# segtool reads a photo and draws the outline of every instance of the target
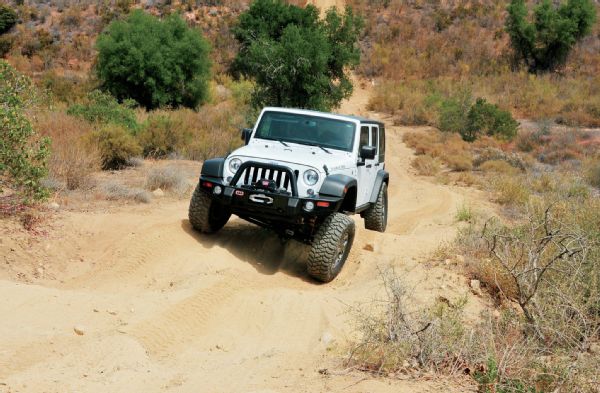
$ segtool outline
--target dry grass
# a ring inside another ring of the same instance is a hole
[[[137,188],[131,188],[117,182],[114,181],[103,184],[101,189],[102,193],[107,200],[134,201],[140,203],[150,203],[152,199],[151,194],[147,191],[143,189]]]
[[[100,155],[97,147],[88,143],[87,137],[93,130],[89,123],[61,112],[44,112],[35,117],[34,125],[41,134],[50,137],[52,141],[51,154],[49,161],[49,177],[63,183],[68,190],[90,187],[92,173],[100,168]]]
[[[441,171],[441,165],[438,159],[426,155],[418,156],[411,161],[411,166],[416,170],[419,175],[426,176],[434,176]]]
[[[187,180],[185,174],[181,169],[173,166],[154,168],[149,171],[146,178],[145,188],[153,191],[159,188],[164,191],[169,191],[181,196],[187,194],[191,187],[191,186]]]

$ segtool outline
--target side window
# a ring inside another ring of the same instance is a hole
[[[363,126],[361,127],[360,136],[360,141],[359,150],[362,146],[366,145],[369,145],[369,127],[367,126]]]
[[[385,156],[385,130],[384,126],[381,126],[379,130],[379,160],[380,162],[384,162]]]
[[[370,145],[375,147],[377,150],[376,149],[376,154],[378,154],[378,127],[376,126],[371,126],[371,132]]]

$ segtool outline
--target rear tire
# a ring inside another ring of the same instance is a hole
[[[364,215],[365,227],[366,229],[381,232],[385,232],[387,226],[388,206],[387,184],[384,182],[381,186],[376,203],[367,210]]]
[[[212,199],[201,189],[200,184],[198,184],[193,194],[190,202],[188,214],[189,220],[193,228],[198,231],[204,233],[214,233],[221,229],[227,222],[231,215],[231,212],[224,206],[217,201]]]
[[[307,266],[308,274],[317,280],[324,282],[330,282],[339,274],[348,256],[354,239],[355,231],[355,224],[353,220],[344,214],[340,213],[333,213],[325,219],[319,228],[315,236],[309,255]]]

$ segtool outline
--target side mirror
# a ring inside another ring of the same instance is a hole
[[[367,145],[363,145],[360,150],[360,154],[361,158],[366,159],[374,159],[376,154],[376,147]]]
[[[253,129],[251,128],[243,128],[241,134],[241,139],[245,141],[246,146],[249,142]]]

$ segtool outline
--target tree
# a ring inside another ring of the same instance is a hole
[[[551,0],[544,0],[534,8],[533,21],[528,21],[528,12],[525,0],[512,0],[508,8],[508,17],[506,21],[506,28],[510,36],[512,46],[519,60],[523,60],[531,72],[542,71],[551,71],[565,64],[568,54],[575,43],[590,33],[592,27],[595,22],[596,14],[595,6],[591,0],[568,0],[556,7]]]
[[[162,20],[138,10],[131,12],[125,21],[114,21],[97,40],[98,57],[96,71],[103,88],[120,100],[132,99],[148,109],[167,106],[174,107],[183,106],[193,108],[206,101],[208,94],[208,82],[210,75],[209,46],[199,31],[189,28],[179,15],[171,15]]]
[[[14,10],[4,5],[0,5],[0,34],[3,34],[9,31],[17,22],[17,15]]]
[[[324,19],[320,19],[318,10],[310,5],[304,8],[286,4],[279,0],[255,0],[247,11],[240,16],[238,25],[234,29],[234,34],[240,45],[240,50],[232,65],[234,74],[244,76],[255,80],[256,86],[253,96],[253,104],[257,107],[272,105],[327,110],[339,106],[340,102],[352,93],[352,84],[347,73],[347,68],[359,64],[360,54],[357,42],[363,23],[361,18],[353,14],[352,9],[348,7],[342,15],[333,8],[327,11]]]

